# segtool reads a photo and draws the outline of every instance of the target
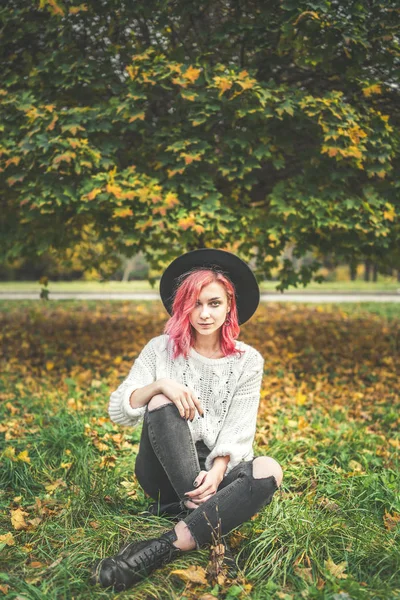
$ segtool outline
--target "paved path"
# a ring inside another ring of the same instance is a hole
[[[332,293],[304,293],[286,292],[282,294],[278,292],[268,293],[261,294],[261,302],[301,302],[324,303],[349,302],[389,302],[400,303],[400,289],[398,293]],[[161,300],[158,292],[111,293],[101,293],[74,292],[66,293],[50,292],[49,299],[54,300],[157,300]],[[40,299],[40,292],[16,292],[12,293],[0,292],[0,300],[36,300]]]

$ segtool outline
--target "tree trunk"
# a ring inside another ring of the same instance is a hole
[[[373,264],[373,282],[377,282],[378,276],[378,268],[376,264]]]
[[[369,259],[365,260],[365,268],[364,277],[364,281],[368,282],[370,281],[370,277],[371,263]]]
[[[125,266],[123,275],[122,280],[122,282],[126,282],[129,281],[129,276],[131,272],[134,267],[135,257],[131,257],[133,258],[128,259]]]
[[[350,266],[350,277],[351,281],[355,281],[357,276],[357,263],[356,261],[352,261],[349,266]]]

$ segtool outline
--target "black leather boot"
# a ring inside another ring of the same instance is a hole
[[[158,537],[140,542],[134,542],[129,544],[120,551],[120,554],[97,561],[92,568],[92,575],[90,580],[93,585],[97,583],[103,587],[113,587],[116,592],[123,591],[147,577],[152,571],[172,561],[183,552],[172,543],[178,539],[174,529],[173,529]]]

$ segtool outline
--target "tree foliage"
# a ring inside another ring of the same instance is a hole
[[[396,172],[399,162],[399,132],[398,83],[394,74],[399,61],[398,8],[395,0],[346,3],[326,0],[220,1],[206,2],[149,0],[135,3],[100,0],[78,5],[68,1],[42,0],[37,5],[19,0],[6,0],[0,10],[3,26],[0,42],[3,67],[0,95],[2,130],[0,168],[2,202],[7,225],[1,244],[2,255],[9,259],[54,248],[61,254],[82,240],[82,232],[90,226],[105,251],[90,260],[99,268],[115,252],[130,256],[142,250],[153,268],[162,268],[183,251],[206,246],[231,248],[245,259],[256,257],[256,274],[267,277],[288,242],[295,242],[297,257],[309,252],[333,252],[338,259],[372,257],[380,264],[399,266],[400,210]],[[280,289],[297,282],[308,283],[319,262],[296,271],[288,258],[280,267]]]

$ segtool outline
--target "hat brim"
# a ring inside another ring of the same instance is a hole
[[[172,316],[172,308],[176,290],[180,282],[179,277],[185,273],[197,267],[217,269],[227,275],[235,287],[239,325],[245,323],[255,313],[260,301],[260,290],[256,279],[250,267],[241,259],[234,254],[224,250],[208,248],[204,248],[185,253],[173,260],[165,270],[160,280],[160,295],[167,312]]]

